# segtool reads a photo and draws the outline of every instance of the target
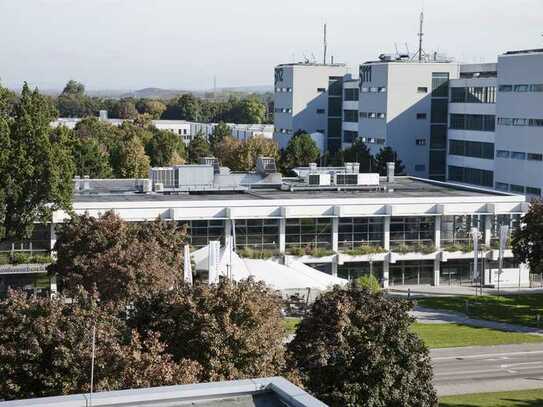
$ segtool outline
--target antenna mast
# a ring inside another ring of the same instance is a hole
[[[328,24],[324,23],[324,44],[323,42],[324,50],[324,55],[323,62],[326,66],[327,60],[327,25]]]
[[[423,38],[424,34],[423,31],[424,15],[424,11],[421,11],[420,16],[420,27],[418,35],[419,39],[418,59],[419,62],[422,62],[423,54]]]

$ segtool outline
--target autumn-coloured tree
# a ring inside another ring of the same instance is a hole
[[[240,149],[241,145],[241,141],[230,136],[225,136],[221,141],[214,145],[214,155],[222,166],[226,166],[232,170],[236,170],[239,166],[239,160],[238,153]]]
[[[98,218],[85,215],[80,216],[74,215],[70,220],[59,227],[55,249],[57,253],[57,261],[49,267],[49,273],[59,278],[61,287],[71,291],[82,285],[89,292],[97,291],[102,301],[129,301],[137,296],[148,295],[174,287],[182,280],[182,249],[185,237],[184,231],[177,228],[174,222],[167,223],[162,221],[129,224],[113,213],[109,212]]]
[[[256,135],[242,142],[237,152],[237,160],[238,166],[232,169],[239,171],[253,171],[256,167],[256,161],[259,156],[271,157],[277,160],[279,159],[279,150],[277,144],[272,140],[266,138],[260,135]]]
[[[284,367],[284,350],[283,346],[284,332],[279,298],[262,283],[249,280],[236,283],[225,281],[213,286],[198,284],[193,287],[183,286],[179,289],[134,302],[133,326],[146,338],[149,332],[159,332],[163,341],[167,344],[167,351],[173,355],[175,360],[193,360],[202,366],[200,381],[215,381],[272,376],[282,374]]]
[[[324,402],[332,406],[374,406],[435,407],[438,403],[432,384],[432,372],[429,353],[423,342],[409,329],[414,321],[408,313],[413,307],[412,302],[386,297],[354,285],[347,288],[337,287],[319,297],[299,326],[294,340],[288,344],[289,358],[292,367],[298,371],[306,388]]]
[[[12,291],[6,299],[0,301],[0,386],[0,398],[7,400],[89,392],[89,374],[91,366],[92,338],[93,327],[96,327],[96,346],[94,372],[94,390],[99,391],[173,384],[194,383],[201,370],[197,363],[185,360],[174,362],[172,356],[167,354],[158,334],[150,332],[144,341],[136,332],[129,331],[123,318],[119,317],[116,309],[110,306],[99,305],[95,298],[82,291],[75,292],[70,301],[61,296],[56,299],[40,298]]]

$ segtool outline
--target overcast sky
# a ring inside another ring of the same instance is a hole
[[[327,20],[330,52],[338,62],[345,62],[356,72],[358,63],[374,58],[381,52],[394,52],[394,42],[403,50],[406,41],[412,51],[416,48],[419,11],[423,4],[421,0],[109,0],[0,0],[0,78],[4,86],[19,87],[25,80],[44,89],[61,88],[69,78],[84,82],[88,89],[137,89],[151,86],[180,89],[211,88],[215,74],[219,86],[272,85],[274,65],[312,56],[322,59],[322,23]],[[458,60],[468,62],[495,61],[497,54],[512,49],[543,47],[543,0],[425,0],[425,49],[443,52]]]

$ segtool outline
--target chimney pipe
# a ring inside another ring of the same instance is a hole
[[[387,165],[387,182],[389,183],[393,183],[395,180],[395,163],[393,162],[388,162]]]

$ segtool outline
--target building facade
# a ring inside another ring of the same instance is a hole
[[[290,140],[297,131],[302,130],[310,134],[319,132],[325,136],[327,150],[336,151],[341,148],[342,136],[342,107],[343,81],[348,71],[346,65],[340,64],[295,63],[291,64],[282,64],[275,67],[274,94],[274,139],[281,149],[285,148]]]

